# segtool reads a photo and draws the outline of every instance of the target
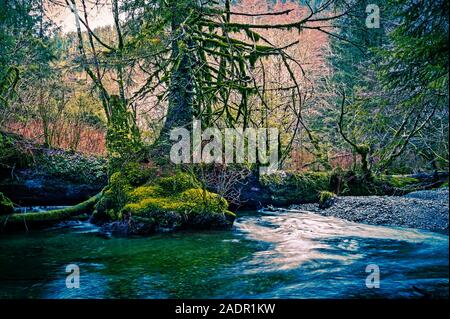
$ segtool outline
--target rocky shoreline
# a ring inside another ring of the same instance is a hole
[[[395,226],[413,228],[433,231],[449,234],[449,188],[442,188],[435,190],[430,190],[416,191],[403,196],[355,196],[339,197],[332,199],[329,207],[324,209],[319,208],[319,204],[303,204],[290,206],[291,209],[310,211],[325,216],[331,216],[355,222],[376,225]]]

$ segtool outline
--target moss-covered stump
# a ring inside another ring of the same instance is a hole
[[[53,225],[64,221],[88,219],[96,203],[101,197],[101,192],[86,201],[74,206],[63,209],[54,210],[50,211],[33,213],[17,213],[6,215],[0,217],[0,231],[21,230],[29,230]]]
[[[170,231],[182,229],[225,229],[231,227],[235,218],[235,214],[228,210],[228,202],[220,196],[203,189],[196,178],[186,173],[179,172],[172,176],[154,178],[145,184],[138,187],[131,186],[130,181],[125,173],[116,173],[111,176],[109,185],[105,190],[102,197],[96,206],[91,220],[96,223],[103,224],[105,230],[120,235],[142,235],[165,231]]]
[[[330,186],[330,175],[326,172],[280,172],[261,176],[260,181],[261,185],[270,193],[273,205],[285,206],[287,205],[299,203],[309,203],[318,201],[320,192],[329,190]]]
[[[0,191],[0,216],[3,215],[12,214],[14,210],[14,206],[11,200],[5,196]]]

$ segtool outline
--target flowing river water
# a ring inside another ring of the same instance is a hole
[[[437,297],[448,297],[449,277],[449,236],[441,234],[404,228],[364,225],[305,212],[281,210],[274,212],[254,212],[240,213],[232,231],[170,233],[138,238],[117,238],[105,236],[97,227],[87,222],[73,223],[31,232],[0,235],[0,298],[379,298],[421,298],[425,293]],[[78,289],[67,289],[66,284],[66,267],[71,263],[80,268],[80,285]],[[369,289],[366,285],[367,265],[378,265],[380,272],[380,287]]]

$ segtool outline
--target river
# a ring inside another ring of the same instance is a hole
[[[309,213],[281,210],[274,212],[254,212],[240,213],[232,231],[184,232],[161,234],[143,238],[114,238],[101,233],[98,227],[87,222],[72,223],[38,231],[0,235],[0,298],[379,298],[418,298],[423,295],[413,287],[437,297],[448,297],[449,277],[449,236],[441,234],[404,228],[365,225]],[[67,289],[66,284],[66,267],[69,263],[77,265],[80,270],[79,288]],[[380,271],[380,288],[367,288],[366,283],[368,265],[376,265]]]

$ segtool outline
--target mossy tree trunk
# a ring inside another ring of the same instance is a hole
[[[171,43],[172,49],[171,58],[174,62],[174,66],[172,71],[169,92],[169,104],[165,122],[158,139],[156,143],[156,148],[158,151],[158,156],[168,157],[170,148],[170,133],[173,128],[180,127],[191,129],[193,116],[193,81],[191,72],[191,60],[189,56],[190,43],[183,35],[182,25],[183,20],[191,5],[188,1],[183,1],[171,0],[169,4],[171,8]]]

